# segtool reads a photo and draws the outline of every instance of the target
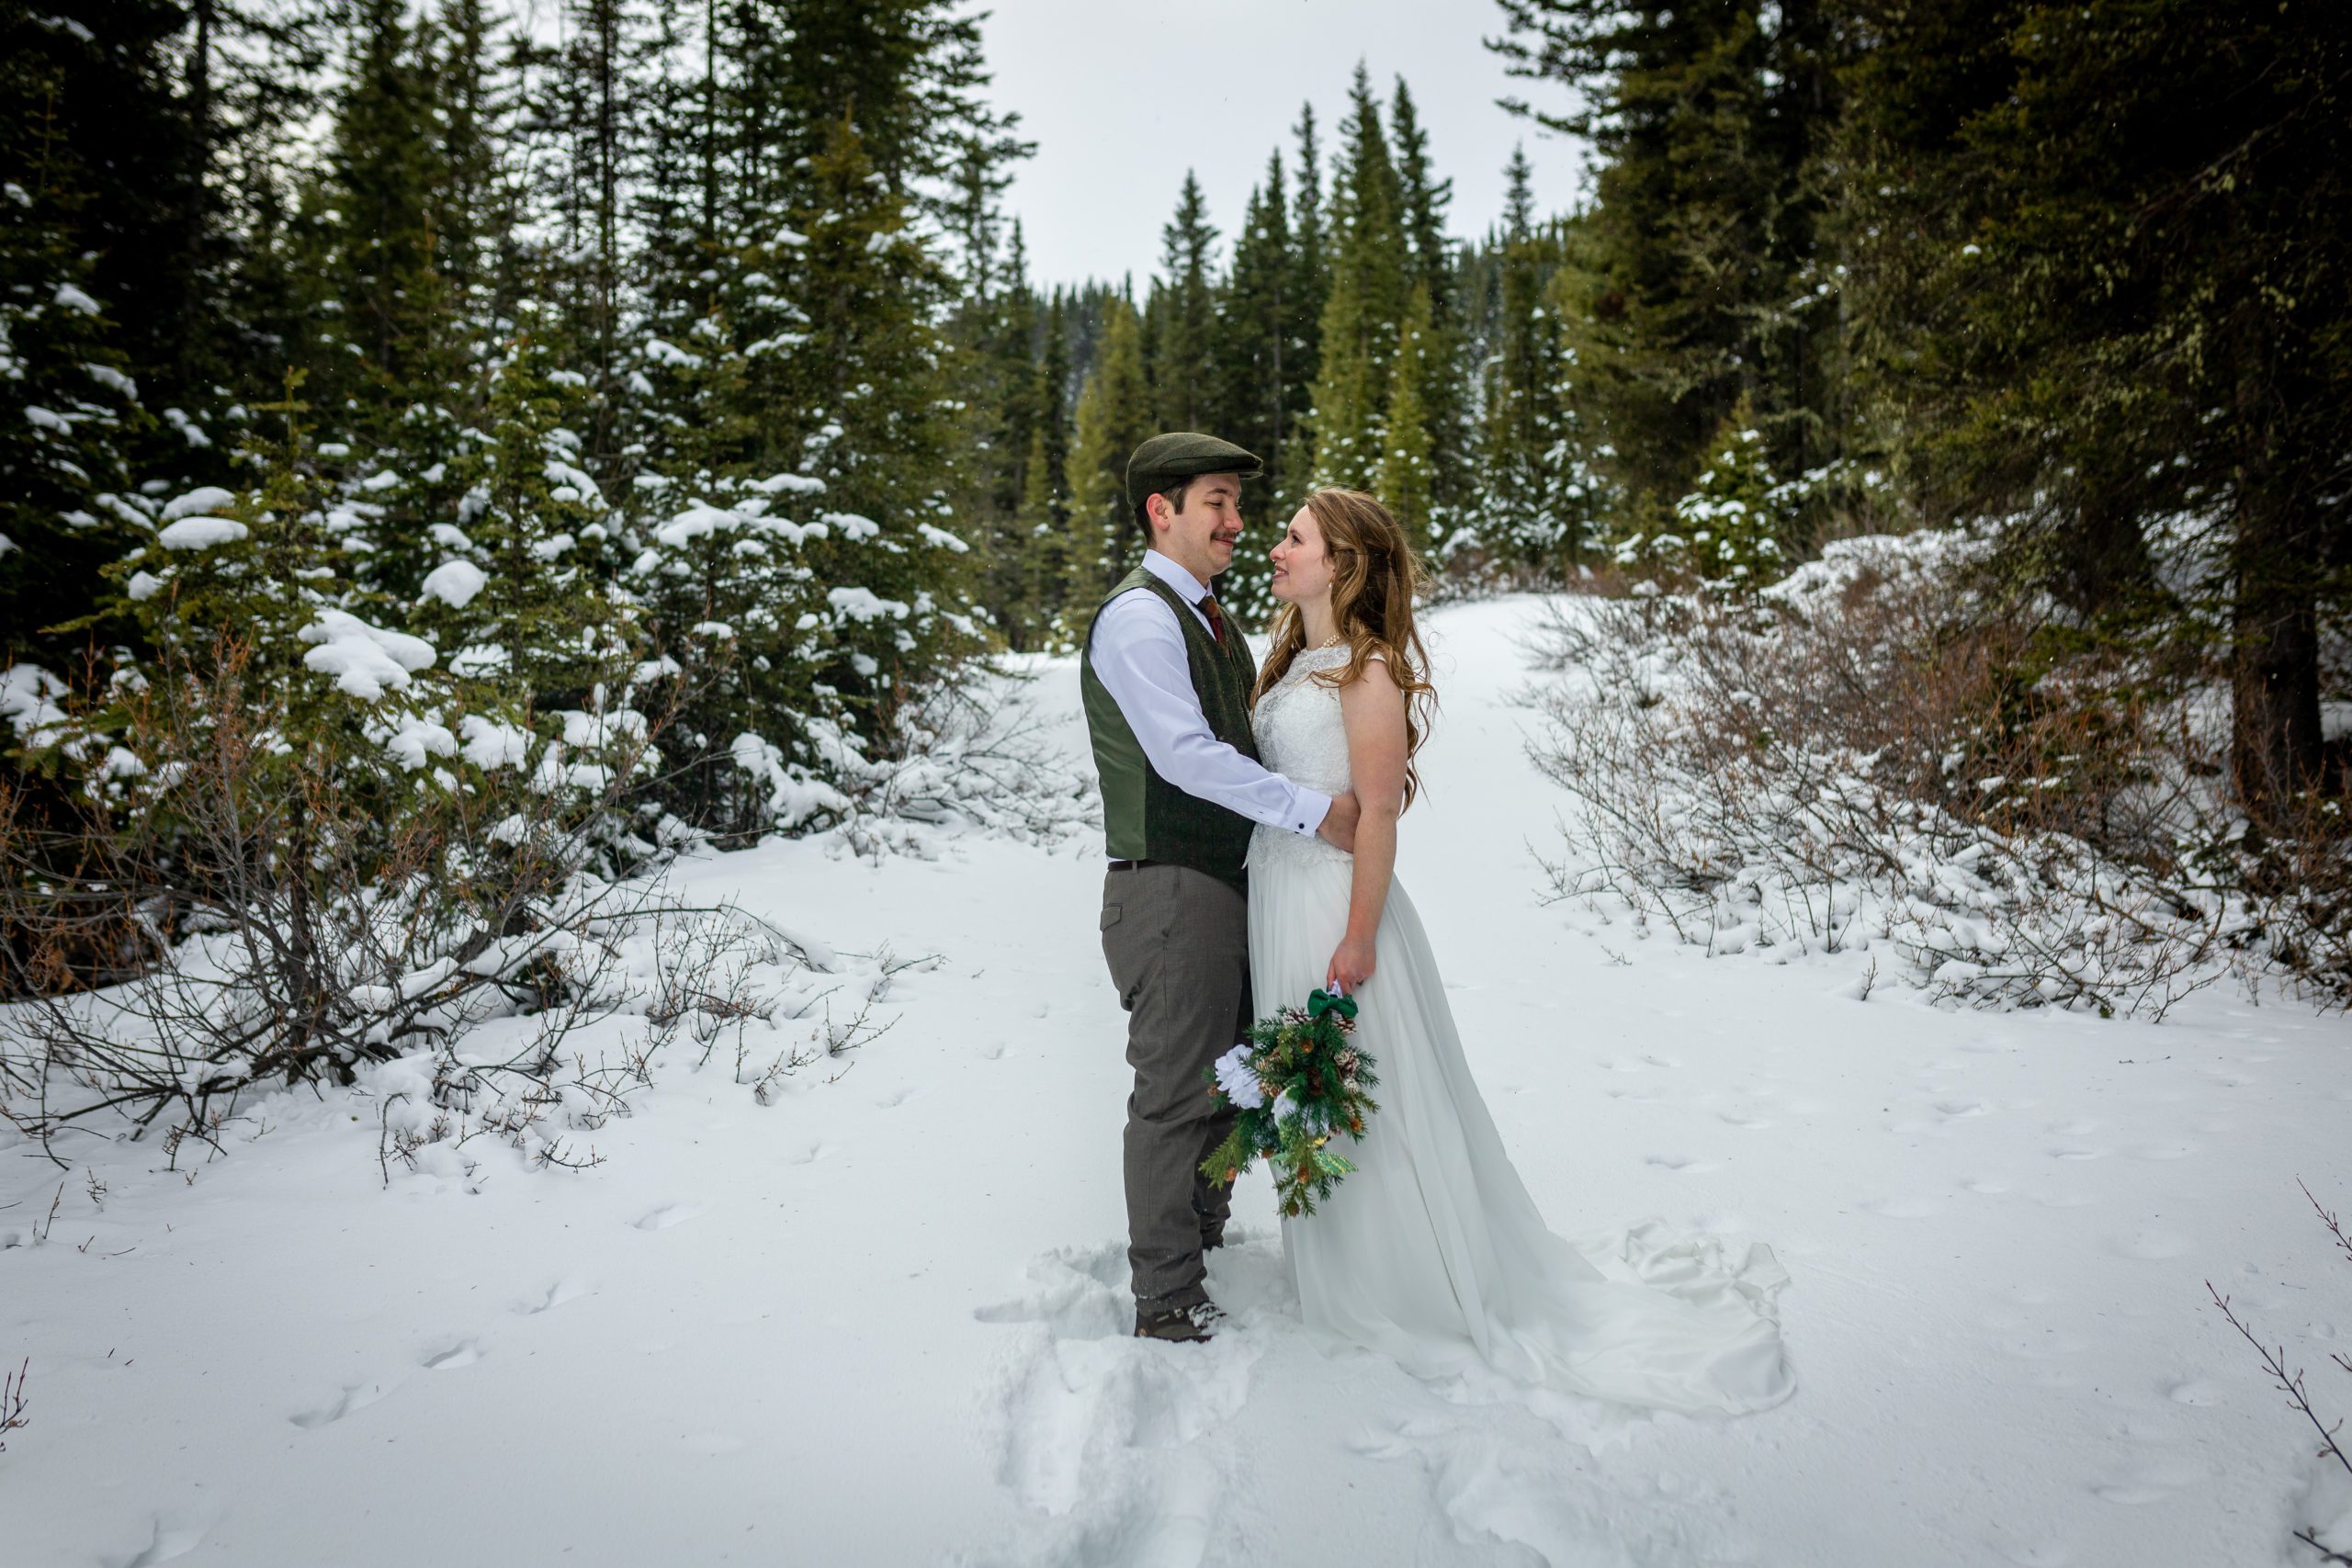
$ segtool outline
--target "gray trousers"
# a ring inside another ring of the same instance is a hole
[[[1227,1134],[1233,1116],[1216,1111],[1204,1070],[1241,1038],[1252,1021],[1246,897],[1241,891],[1204,873],[1169,864],[1106,872],[1100,934],[1109,971],[1129,1019],[1127,1057],[1135,1075],[1125,1134],[1124,1168],[1132,1284],[1139,1313],[1189,1307],[1205,1301],[1204,1245],[1220,1241],[1229,1209],[1230,1189],[1202,1178],[1199,1165]]]

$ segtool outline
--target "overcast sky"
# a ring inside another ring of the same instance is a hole
[[[1494,100],[1515,90],[1547,109],[1566,103],[1555,85],[1512,82],[1480,39],[1501,29],[1500,10],[1482,0],[994,0],[984,32],[996,104],[1018,113],[1037,153],[1020,166],[1006,202],[1023,225],[1035,280],[1046,285],[1133,273],[1139,290],[1158,265],[1161,236],[1188,167],[1199,175],[1223,254],[1276,144],[1292,165],[1292,128],[1304,100],[1315,104],[1327,160],[1357,61],[1363,60],[1384,101],[1400,72],[1412,90],[1437,175],[1454,181],[1449,225],[1457,237],[1477,236],[1501,216],[1504,166],[1515,141],[1526,141],[1540,211],[1566,208],[1583,188],[1584,161],[1579,146],[1506,114]]]

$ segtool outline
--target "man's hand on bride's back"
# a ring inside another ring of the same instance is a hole
[[[1356,829],[1361,815],[1361,807],[1357,796],[1351,792],[1335,796],[1317,831],[1319,836],[1343,851],[1353,852]]]

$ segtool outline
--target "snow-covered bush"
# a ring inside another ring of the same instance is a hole
[[[13,691],[30,765],[68,757],[85,777],[67,813],[28,814],[15,779],[0,780],[2,990],[31,999],[0,1016],[0,1057],[26,1124],[40,1134],[110,1108],[200,1136],[253,1085],[353,1077],[357,1068],[460,1033],[497,1010],[546,1006],[585,987],[577,964],[594,928],[650,894],[589,874],[591,861],[614,859],[614,833],[652,755],[653,727],[633,711],[600,701],[601,627],[514,644],[529,653],[527,684],[507,661],[469,673],[345,577],[329,496],[293,432],[253,491],[202,490],[159,507],[148,542],[112,570],[146,652],[119,651],[109,674],[79,691],[52,681]],[[539,692],[570,684],[585,706],[537,711]]]
[[[1982,541],[1939,533],[1841,541],[1745,605],[1723,607],[1708,592],[1580,602],[1554,619],[1547,662],[1588,672],[1548,687],[1536,761],[1579,801],[1555,882],[1562,897],[1608,894],[1711,951],[1865,949],[1939,995],[1982,1005],[2064,1005],[2160,1016],[2181,994],[2214,978],[2229,948],[2260,935],[2244,898],[2211,878],[2210,851],[2223,822],[2201,696],[2123,657],[2053,652],[2039,606],[2006,604],[1973,588]]]
[[[888,1030],[873,1017],[897,971],[935,960],[845,959],[825,945],[735,908],[686,908],[641,888],[623,906],[609,906],[544,958],[565,983],[514,1028],[447,1036],[368,1074],[357,1092],[375,1103],[379,1165],[388,1182],[394,1166],[475,1184],[486,1174],[477,1144],[502,1145],[536,1168],[580,1168],[602,1162],[587,1135],[620,1115],[669,1057],[690,1054],[689,1070],[706,1071],[724,1049],[734,1082],[766,1105],[804,1068],[838,1063]]]
[[[1642,579],[1678,586],[1693,583],[1717,600],[1745,600],[1781,576],[1791,556],[1790,545],[1804,532],[1804,515],[1810,487],[1804,480],[1785,480],[1775,475],[1747,401],[1743,400],[1724,423],[1692,487],[1676,502],[1672,527],[1654,534],[1635,534],[1618,542],[1613,553],[1615,566]]]

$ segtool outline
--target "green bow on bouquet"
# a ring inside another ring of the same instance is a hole
[[[1342,1018],[1351,1021],[1358,1015],[1357,1000],[1342,992],[1335,994],[1317,988],[1311,993],[1307,1010],[1309,1020],[1321,1020],[1327,1012],[1335,1012]]]

